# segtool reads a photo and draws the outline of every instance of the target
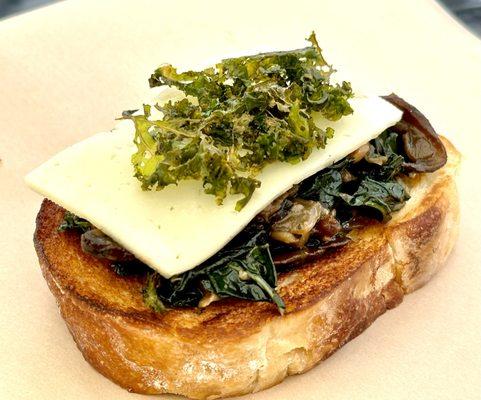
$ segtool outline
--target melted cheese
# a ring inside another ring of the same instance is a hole
[[[236,212],[233,207],[240,196],[228,196],[221,206],[216,205],[214,197],[204,193],[200,181],[184,181],[160,191],[142,191],[138,180],[133,177],[133,169],[130,158],[136,149],[133,141],[134,129],[131,121],[123,121],[111,132],[100,133],[70,147],[61,152],[33,171],[26,178],[27,184],[36,191],[70,211],[88,220],[131,252],[138,258],[167,278],[193,268],[217,252],[224,246],[264,208],[274,199],[295,184],[338,161],[400,120],[401,112],[379,97],[352,99],[351,104],[355,113],[336,122],[327,122],[316,118],[316,124],[333,126],[335,134],[324,149],[314,151],[308,159],[295,165],[277,162],[268,166],[258,175],[261,185],[241,212]]]

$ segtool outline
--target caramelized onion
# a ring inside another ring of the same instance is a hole
[[[287,198],[295,196],[298,190],[298,185],[294,185],[293,187],[278,197],[271,203],[262,210],[258,215],[266,221],[270,221],[271,217],[279,211],[282,207],[284,202]]]
[[[324,241],[329,241],[339,233],[342,229],[340,222],[336,219],[333,212],[330,213],[320,218],[313,230],[312,234],[318,237]]]
[[[354,152],[350,153],[348,157],[352,160],[352,162],[356,163],[362,160],[368,153],[370,149],[370,147],[369,143],[366,143],[360,147],[356,150]]]
[[[328,214],[328,210],[323,207],[319,202],[308,200],[298,199],[294,199],[293,204],[286,216],[273,224],[271,230],[271,237],[276,240],[295,247],[302,247],[307,241],[312,230],[320,218]]]

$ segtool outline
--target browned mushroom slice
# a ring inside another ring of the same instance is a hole
[[[271,237],[276,240],[290,245],[296,247],[302,247],[307,241],[312,230],[320,218],[328,214],[328,210],[323,207],[319,202],[309,200],[295,199],[291,208],[285,217],[274,223],[271,229]]]
[[[122,247],[108,236],[98,229],[91,229],[81,235],[81,246],[83,251],[93,255],[98,258],[104,258],[113,261],[121,262],[132,261],[136,258],[133,255]]]
[[[406,155],[411,162],[406,162],[404,165],[407,170],[422,172],[432,172],[443,166],[447,160],[447,155],[444,146],[427,118],[417,109],[395,94],[391,94],[387,96],[383,96],[383,98],[398,108],[404,113],[401,121],[391,128],[393,130],[401,135]]]

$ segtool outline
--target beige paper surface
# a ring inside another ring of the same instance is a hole
[[[122,110],[136,108],[148,91],[147,78],[156,66],[165,61],[187,66],[246,51],[304,46],[303,38],[314,28],[329,60],[352,81],[357,92],[384,93],[395,91],[425,112],[437,130],[450,138],[465,155],[458,182],[462,199],[461,236],[445,268],[426,287],[405,298],[401,306],[379,318],[372,327],[313,370],[266,391],[244,398],[257,400],[372,399],[480,399],[481,394],[481,194],[481,44],[431,0],[384,1],[250,1],[115,1],[71,0],[0,23],[0,229],[0,399],[142,399],[141,395],[129,394],[101,376],[85,362],[72,341],[39,270],[32,243],[35,216],[42,199],[23,186],[23,175],[59,150],[94,133],[111,128]]]

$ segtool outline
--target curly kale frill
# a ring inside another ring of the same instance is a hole
[[[315,111],[328,120],[334,121],[353,112],[348,100],[352,95],[350,83],[332,84],[329,79],[334,71],[324,59],[315,35],[311,33],[309,47],[291,51],[267,53],[224,60],[213,67],[200,71],[179,72],[170,64],[163,65],[156,70],[149,80],[151,87],[168,86],[178,88],[186,97],[182,99],[155,106],[162,114],[162,119],[154,120],[151,116],[151,107],[145,106],[142,115],[127,113],[122,116],[135,122],[137,151],[132,157],[136,177],[141,181],[143,189],[160,189],[186,179],[193,179],[202,181],[205,192],[214,196],[220,205],[228,194],[240,194],[244,196],[236,203],[236,210],[242,210],[261,183],[254,177],[264,166],[275,161],[295,163],[307,158],[315,148],[323,148],[334,132],[332,128],[321,129],[314,123],[312,115]]]

